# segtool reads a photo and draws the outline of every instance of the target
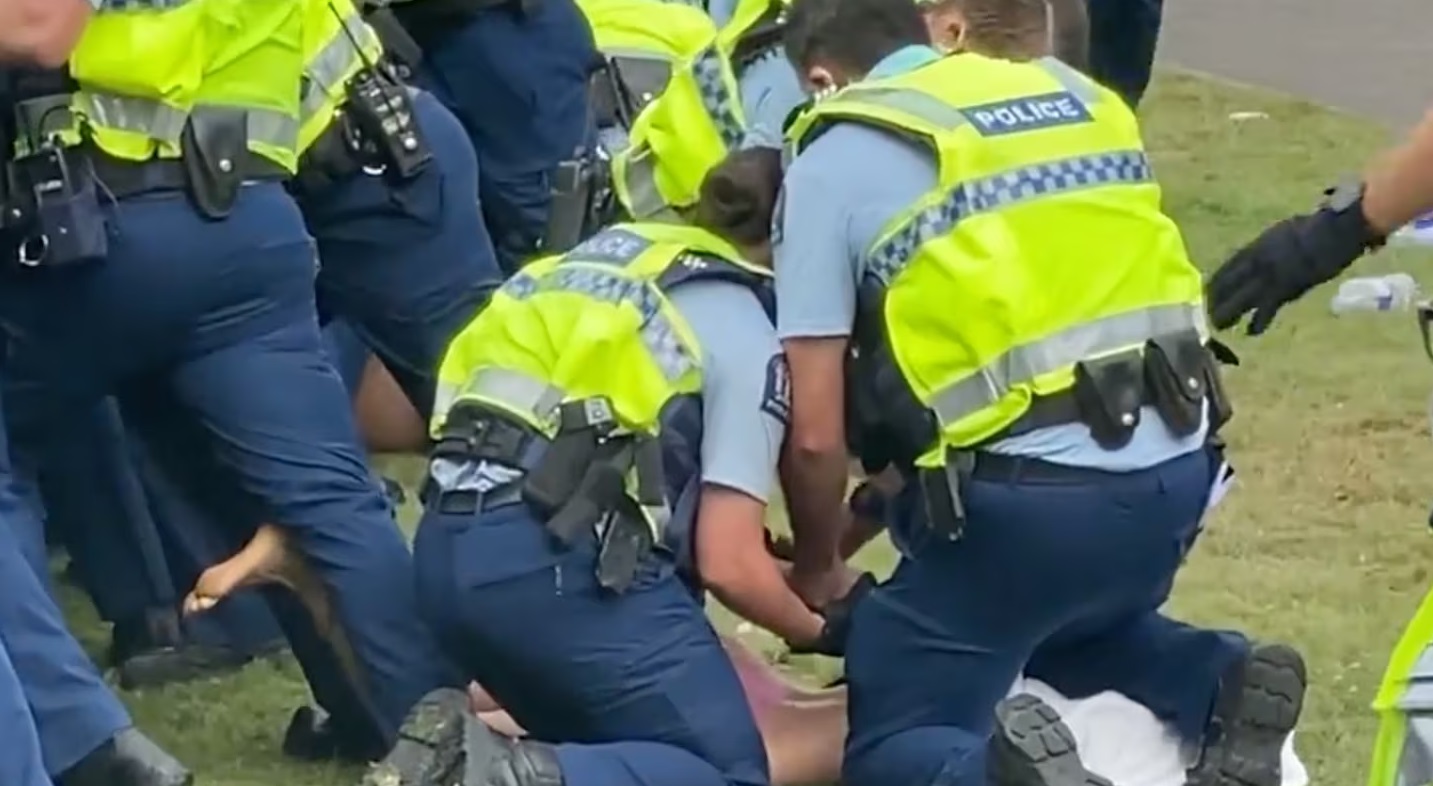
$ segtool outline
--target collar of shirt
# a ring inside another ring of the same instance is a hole
[[[942,55],[932,47],[924,45],[908,45],[888,55],[876,64],[867,75],[867,79],[875,79],[900,75],[940,59]]]

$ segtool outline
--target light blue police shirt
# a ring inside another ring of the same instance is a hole
[[[746,148],[759,147],[781,149],[783,145],[783,125],[788,115],[806,99],[797,74],[781,47],[776,47],[758,56],[738,74],[738,86],[748,130],[742,146]]]
[[[753,293],[736,282],[714,281],[693,281],[673,288],[669,296],[673,305],[689,323],[702,349],[703,376],[702,399],[703,434],[700,449],[702,482],[732,488],[767,503],[771,494],[790,411],[790,389],[784,355],[768,316]]]
[[[881,230],[896,216],[938,184],[933,153],[915,141],[869,126],[846,122],[826,131],[793,161],[786,172],[774,239],[778,332],[781,339],[849,336],[855,319],[857,290],[865,272],[865,254]],[[1044,429],[990,445],[991,452],[1030,456],[1062,464],[1120,471],[1143,469],[1201,448],[1207,429],[1185,438],[1175,437],[1153,410],[1146,408],[1129,445],[1115,452],[1099,448],[1084,425],[1072,424]],[[892,76],[932,62],[941,56],[932,47],[910,46],[888,56],[871,71],[870,77]]]

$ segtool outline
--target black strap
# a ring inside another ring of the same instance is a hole
[[[85,152],[94,166],[95,175],[107,194],[119,199],[147,193],[188,190],[189,177],[183,162],[178,159],[152,159],[141,162],[120,159],[90,148]],[[240,169],[244,180],[282,181],[290,177],[290,173],[278,164],[250,152],[241,162]]]

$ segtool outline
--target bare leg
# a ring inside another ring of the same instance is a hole
[[[277,583],[293,591],[309,612],[319,633],[329,644],[350,682],[356,686],[364,686],[363,673],[358,667],[356,657],[342,628],[336,624],[326,588],[300,551],[291,547],[288,536],[282,528],[272,524],[261,524],[253,537],[236,555],[204,571],[184,601],[184,614],[202,613],[212,608],[223,598],[235,591],[246,587]]]
[[[845,688],[817,689],[804,686],[782,673],[739,641],[724,637],[723,642],[736,668],[766,746],[772,782],[780,786],[812,786],[839,782],[843,746],[847,730]]]
[[[354,403],[356,417],[366,446],[371,453],[424,453],[429,446],[425,424],[399,385],[376,357],[369,357]]]

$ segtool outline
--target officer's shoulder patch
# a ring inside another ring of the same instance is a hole
[[[1066,91],[1018,98],[963,108],[961,112],[982,136],[995,136],[1089,122],[1093,119],[1087,106],[1075,94]]]
[[[762,411],[784,424],[789,424],[792,404],[791,382],[788,363],[784,353],[777,353],[769,359],[766,370],[764,391],[760,407]]]

